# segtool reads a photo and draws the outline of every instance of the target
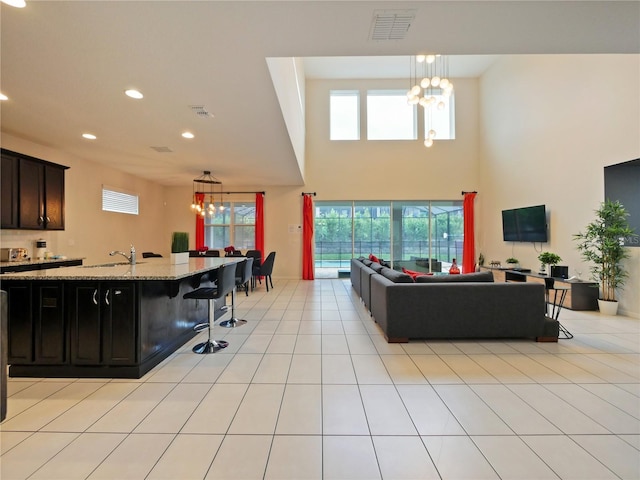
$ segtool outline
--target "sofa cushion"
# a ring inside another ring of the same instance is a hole
[[[405,273],[401,272],[385,267],[383,267],[380,273],[386,278],[391,281],[395,283],[413,283],[413,278],[409,275]]]
[[[483,272],[476,272],[467,274],[445,275],[428,276],[424,274],[415,278],[416,283],[445,283],[449,282],[453,283],[468,282],[494,282],[493,273],[490,271],[485,271]]]
[[[365,266],[370,266],[372,262],[371,260],[367,259],[363,259],[362,262]]]
[[[384,266],[379,263],[374,262],[373,261],[369,267],[377,273],[380,273],[383,268],[385,268]]]

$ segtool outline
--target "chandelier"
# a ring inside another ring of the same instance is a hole
[[[410,89],[407,93],[409,106],[418,104],[425,109],[426,132],[424,143],[425,147],[431,147],[437,134],[433,125],[433,109],[442,110],[446,109],[446,104],[453,91],[453,85],[449,79],[449,66],[447,56],[430,54],[431,55],[419,55],[410,57]]]
[[[219,195],[219,209],[221,212],[224,208],[222,201],[222,182],[212,176],[210,171],[205,170],[202,175],[193,180],[193,189],[191,209],[196,213],[204,217],[207,215],[212,216],[216,214],[215,201],[215,196]],[[217,186],[219,186],[218,192],[216,190]]]

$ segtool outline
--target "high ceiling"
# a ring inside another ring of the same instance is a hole
[[[1,6],[1,91],[10,98],[1,104],[1,131],[80,157],[103,163],[165,185],[187,185],[206,168],[227,185],[300,185],[303,181],[267,65],[267,57],[307,57],[303,65],[312,78],[360,77],[403,78],[407,73],[407,56],[426,51],[450,55],[452,76],[478,76],[500,55],[540,53],[640,53],[640,2],[588,1],[584,2],[446,1],[434,2],[356,1],[30,1],[24,9]],[[394,10],[414,17],[402,40],[371,40],[373,15]],[[146,97],[134,101],[122,93],[127,88],[138,88]],[[196,115],[193,105],[202,106],[215,116]],[[91,142],[80,137],[86,131],[99,138]],[[196,136],[188,141],[179,135],[187,129]],[[368,57],[363,59],[347,59],[339,57]]]

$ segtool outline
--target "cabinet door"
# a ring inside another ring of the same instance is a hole
[[[44,212],[44,164],[24,158],[20,158],[19,183],[20,188],[19,209],[19,222],[20,228],[29,229],[44,229],[45,225]]]
[[[103,334],[104,362],[109,365],[135,365],[137,358],[136,298],[135,293],[135,285],[131,282],[125,283],[109,283],[103,284]]]
[[[66,349],[67,344],[66,337],[64,306],[64,288],[62,284],[50,282],[33,283],[34,307],[33,315],[34,333],[34,346],[35,362],[41,364],[57,364],[66,363],[67,358]]]
[[[44,195],[45,202],[44,209],[44,218],[45,228],[51,230],[64,230],[64,169],[53,165],[46,165],[44,169],[45,192]]]
[[[3,283],[2,288],[7,291],[8,297],[8,364],[24,364],[33,363],[33,350],[32,291],[30,283],[16,282],[12,281]]]
[[[15,229],[19,227],[18,218],[18,158],[7,155],[3,153],[1,157],[1,169],[0,173],[1,189],[0,191],[1,195],[0,207],[1,213],[1,228]]]
[[[102,363],[103,358],[102,351],[101,294],[98,281],[78,284],[74,283],[71,289],[68,302],[70,337],[70,352],[72,364],[88,364],[97,365]]]

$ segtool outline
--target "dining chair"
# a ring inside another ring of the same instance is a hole
[[[246,254],[244,255],[248,258],[253,258],[253,267],[251,268],[255,269],[261,265],[262,261],[262,255],[261,251],[257,250],[247,250]],[[252,275],[251,280],[251,289],[253,290],[255,287],[255,282],[256,278]]]
[[[253,277],[258,278],[264,276],[267,292],[269,291],[269,283],[273,289],[272,274],[276,253],[275,251],[271,251],[268,255],[264,261],[261,265],[253,269]]]

